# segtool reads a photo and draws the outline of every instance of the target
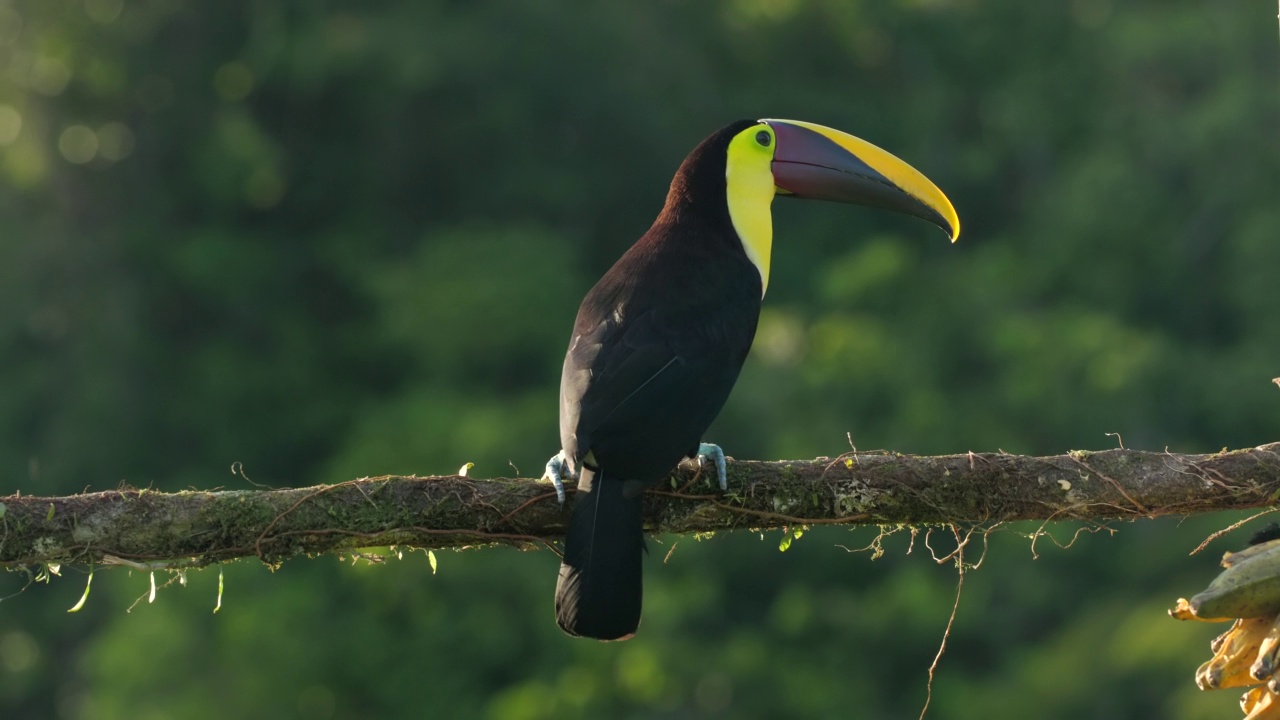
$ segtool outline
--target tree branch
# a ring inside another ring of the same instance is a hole
[[[850,453],[835,459],[772,462],[730,461],[728,494],[715,493],[695,469],[683,467],[672,474],[671,483],[645,495],[646,528],[654,532],[685,533],[822,524],[985,524],[1001,521],[1133,518],[1271,506],[1280,498],[1280,442],[1253,448],[1207,455],[1187,455],[1119,449],[1041,457],[986,453],[928,457],[883,453]],[[562,536],[566,522],[549,484],[526,479],[478,479],[464,476],[418,477],[387,476],[298,489],[167,493],[129,488],[63,497],[0,497],[0,567],[54,563],[118,563],[151,568],[200,566],[251,555],[273,564],[291,556],[387,545],[441,548],[501,542],[528,546]]]

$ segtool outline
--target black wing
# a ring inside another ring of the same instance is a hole
[[[729,395],[751,343],[758,318],[759,301],[743,303],[706,302],[673,293],[652,302],[623,304],[590,318],[586,300],[563,369],[561,395],[561,445],[575,462],[591,456],[616,479],[654,482],[693,450]]]

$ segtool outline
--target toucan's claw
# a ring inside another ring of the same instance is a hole
[[[710,460],[714,461],[717,474],[719,488],[722,492],[727,490],[727,471],[725,455],[722,450],[718,445],[711,443],[701,443],[698,448],[696,460],[701,467],[706,461]]]
[[[563,507],[566,497],[563,478],[575,479],[576,475],[571,470],[563,451],[551,458],[546,464],[543,479],[550,479],[555,489],[559,505]]]

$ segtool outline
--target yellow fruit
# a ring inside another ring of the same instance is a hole
[[[1245,720],[1280,720],[1280,700],[1277,695],[1269,691],[1266,686],[1259,686],[1249,691],[1241,701],[1242,708],[1246,713]],[[1254,701],[1250,704],[1246,702],[1250,696],[1254,696]]]
[[[1250,669],[1251,677],[1260,682],[1264,682],[1277,671],[1277,661],[1280,654],[1280,619],[1276,619],[1273,623],[1259,647],[1256,659]]]
[[[1260,686],[1251,689],[1242,696],[1240,702],[1242,711],[1247,715],[1256,707],[1264,696],[1269,691],[1264,687]]]
[[[1175,619],[1182,620],[1192,620],[1206,622],[1226,622],[1232,619],[1228,617],[1215,618],[1201,617],[1197,616],[1192,610],[1188,600],[1184,598],[1179,598],[1174,607],[1168,610],[1168,614]]]
[[[1237,621],[1222,640],[1213,658],[1200,666],[1195,674],[1197,685],[1203,690],[1247,686],[1258,683],[1250,674],[1250,669],[1258,654],[1261,645],[1273,627],[1273,618],[1249,618]]]

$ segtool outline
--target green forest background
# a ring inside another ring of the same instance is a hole
[[[958,245],[918,220],[826,203],[776,202],[774,271],[754,353],[710,437],[740,458],[803,458],[878,447],[913,453],[993,451],[1048,453],[1115,446],[1202,453],[1280,440],[1280,228],[1280,50],[1273,3],[1202,0],[774,0],[606,2],[321,2],[149,0],[0,0],[0,493],[59,494],[116,487],[253,488],[228,470],[237,461],[258,484],[299,486],[388,473],[446,474],[471,461],[478,476],[536,475],[555,450],[558,372],[579,298],[650,222],[682,157],[704,136],[737,117],[790,117],[828,124],[882,145],[922,170],[950,195],[965,225]],[[779,552],[779,533],[654,538],[646,565],[646,614],[637,640],[605,645],[565,638],[551,617],[557,557],[503,548],[440,554],[436,575],[421,552],[376,567],[330,557],[291,560],[274,572],[252,560],[227,566],[222,611],[213,615],[219,571],[193,572],[146,603],[146,573],[99,572],[85,610],[66,614],[84,590],[85,572],[67,567],[46,586],[14,571],[0,577],[0,718],[470,718],[915,717],[955,594],[956,574],[903,532],[884,541],[883,557],[845,552],[871,543],[875,530],[822,529]],[[1187,552],[1237,515],[1110,524],[1064,550],[1026,525],[996,532],[982,567],[969,575],[930,707],[930,718],[1235,718],[1238,692],[1199,693],[1191,678],[1219,627],[1170,621],[1164,608],[1209,580],[1221,551],[1241,545],[1248,528],[1190,558]],[[1080,525],[1048,527],[1064,545]]]

